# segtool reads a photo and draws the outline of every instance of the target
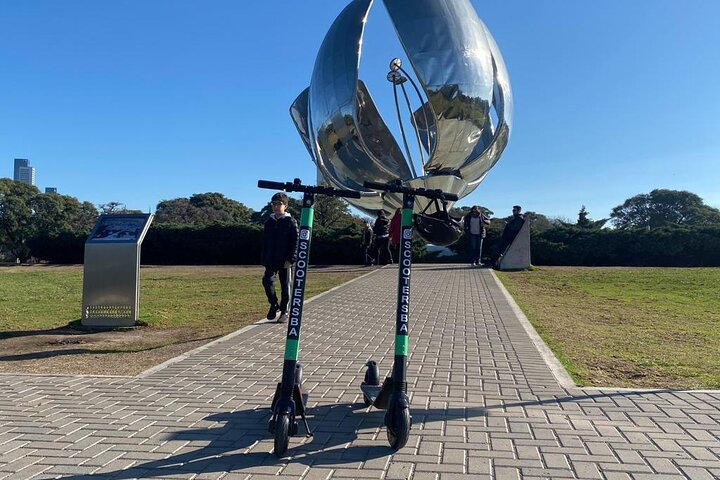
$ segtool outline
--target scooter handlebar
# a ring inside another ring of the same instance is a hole
[[[285,190],[285,189],[287,185],[284,183],[265,180],[258,180],[258,187],[261,188],[266,189],[281,190]]]
[[[416,188],[404,187],[398,181],[394,184],[387,184],[364,181],[364,187],[376,190],[388,191],[398,193],[405,193],[417,196],[421,196],[433,199],[438,199],[450,201],[456,201],[460,198],[456,194],[446,193],[439,189],[432,190],[423,188]]]
[[[322,186],[302,185],[299,179],[295,179],[295,182],[279,182],[264,180],[258,180],[258,187],[264,189],[283,190],[289,192],[300,192],[305,193],[320,194],[328,196],[334,196],[350,198],[361,198],[361,192],[353,190],[342,190],[331,187]]]
[[[457,201],[459,200],[459,196],[455,194],[447,193],[443,192],[443,196],[444,196],[446,200],[453,201]]]
[[[375,182],[365,181],[364,184],[365,187],[371,189],[376,190],[395,191],[390,189],[398,188],[397,187],[391,184],[387,184]]]
[[[333,191],[332,195],[334,196],[338,196],[350,198],[361,198],[361,192],[353,190],[340,190],[332,189],[332,187],[328,187],[335,191]]]

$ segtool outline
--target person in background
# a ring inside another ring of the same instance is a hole
[[[464,232],[469,236],[469,254],[471,266],[482,266],[481,259],[483,241],[486,236],[486,226],[490,225],[490,221],[480,210],[479,206],[475,205],[465,217],[463,222],[464,228]]]
[[[401,229],[402,217],[402,208],[397,208],[393,216],[390,221],[389,228],[389,235],[390,245],[394,248],[398,246],[400,242]]]
[[[291,277],[291,268],[296,259],[296,252],[298,241],[298,226],[296,220],[286,212],[289,201],[288,196],[284,193],[280,192],[273,195],[271,201],[273,212],[265,223],[263,235],[263,251],[262,258],[265,271],[262,282],[270,306],[267,316],[267,320],[274,320],[279,310],[278,323],[284,323],[287,319],[287,311],[289,300],[289,284]],[[279,302],[277,297],[274,284],[276,277],[280,277],[281,297]]]
[[[369,266],[375,263],[372,253],[372,243],[373,231],[369,221],[365,221],[361,239],[361,251],[363,252],[364,264],[365,266]]]
[[[514,205],[512,209],[513,217],[506,224],[503,231],[496,256],[496,264],[504,254],[506,249],[508,248],[513,241],[524,224],[524,217],[521,213],[522,208],[518,205]]]
[[[375,258],[378,265],[383,265],[387,263],[392,263],[392,256],[389,244],[389,223],[384,211],[379,210],[373,228],[373,232],[375,235],[374,244]]]

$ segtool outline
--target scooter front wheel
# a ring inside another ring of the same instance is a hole
[[[278,415],[275,425],[274,440],[274,452],[276,456],[280,458],[284,457],[288,449],[290,428],[290,418],[289,414],[286,413]]]
[[[399,408],[394,410],[394,418],[390,421],[391,425],[387,427],[387,437],[391,447],[395,450],[399,450],[405,446],[409,438],[411,423],[409,408]]]

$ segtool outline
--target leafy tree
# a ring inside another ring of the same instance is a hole
[[[273,212],[271,202],[268,202],[260,211],[253,213],[251,219],[253,223],[261,224],[261,225],[265,223]],[[289,203],[286,211],[299,222],[301,213],[302,203],[300,200],[290,197],[289,198]]]
[[[34,196],[39,194],[39,190],[34,186],[5,178],[0,180],[0,243],[5,251],[12,257],[25,261],[30,257],[30,250],[26,243],[33,231],[31,200]]]
[[[340,198],[322,195],[318,195],[315,199],[314,210],[314,222],[323,227],[332,228],[344,227],[355,222],[350,212],[349,207],[346,201]]]
[[[582,205],[580,210],[578,214],[578,219],[576,225],[580,227],[585,228],[589,227],[589,226],[591,222],[588,217],[588,213],[586,209],[585,205]]]
[[[449,215],[454,218],[463,218],[471,211],[471,206],[460,206],[462,207],[453,206],[448,210]],[[483,206],[479,206],[480,210],[482,214],[489,218],[493,216],[494,212]]]
[[[93,204],[89,202],[82,202],[71,196],[56,194],[38,194],[31,199],[31,207],[34,213],[33,223],[34,227],[34,235],[42,234],[50,238],[64,232],[88,233],[95,223],[98,213]]]
[[[556,227],[557,223],[556,221],[549,218],[542,214],[531,211],[528,211],[523,214],[525,219],[531,221],[531,228],[533,232],[541,233],[552,229]],[[505,222],[508,222],[514,217],[510,216],[505,218]]]
[[[593,229],[598,229],[602,228],[607,221],[607,219],[603,219],[596,221],[591,220],[584,204],[581,208],[578,214],[578,219],[575,225],[580,228]]]
[[[31,257],[32,251],[30,244],[33,239],[40,236],[51,239],[65,232],[79,233],[87,233],[96,219],[97,211],[90,202],[79,202],[76,198],[58,194],[43,194],[34,186],[7,179],[0,179],[0,244],[3,250],[15,258],[25,261]]]
[[[250,220],[252,211],[242,203],[228,198],[219,193],[204,193],[192,195],[189,199],[183,197],[159,202],[156,208],[155,221],[158,224],[207,225],[218,223],[234,223],[239,224],[246,223]]]
[[[98,205],[98,208],[102,214],[137,214],[144,213],[140,210],[126,208],[125,204],[116,201],[112,201],[107,203]]]
[[[705,205],[700,197],[690,192],[664,189],[656,189],[647,194],[640,194],[626,200],[623,204],[612,209],[611,218],[616,227],[623,229],[639,228],[652,229],[667,225],[696,225],[720,223],[720,210]]]
[[[246,223],[250,220],[251,210],[242,203],[225,197],[223,194],[215,192],[210,192],[191,195],[189,200],[189,204],[203,211],[212,210],[219,212],[223,212],[228,215],[231,223]]]

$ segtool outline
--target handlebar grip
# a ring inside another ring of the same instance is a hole
[[[391,186],[391,185],[375,182],[365,181],[363,185],[367,188],[379,190],[383,190],[388,191]]]
[[[348,198],[361,198],[361,192],[353,190],[334,190],[334,195],[335,195]]]
[[[451,201],[458,201],[459,199],[458,195],[449,193],[444,193],[444,196],[446,200]]]
[[[265,180],[258,180],[258,187],[261,188],[266,189],[281,190],[285,190],[286,186],[287,186],[285,183]]]

